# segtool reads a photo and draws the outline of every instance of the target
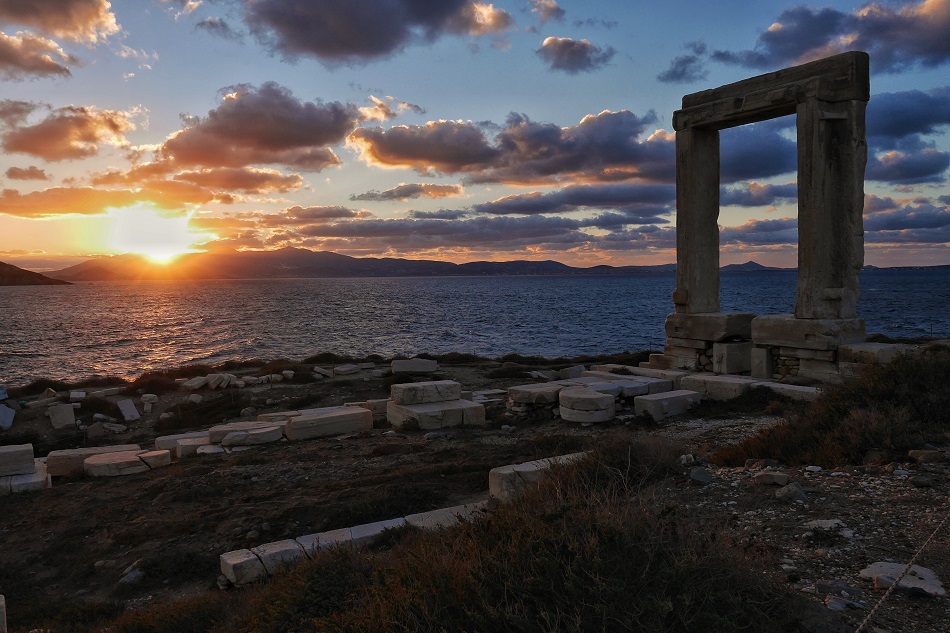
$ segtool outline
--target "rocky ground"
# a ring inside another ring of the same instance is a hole
[[[238,453],[189,457],[163,470],[109,479],[58,481],[46,492],[0,497],[0,593],[5,594],[14,631],[68,604],[118,600],[132,606],[217,589],[218,555],[225,551],[485,498],[491,467],[580,450],[604,439],[620,441],[641,434],[657,434],[682,445],[682,473],[661,483],[655,494],[706,530],[737,545],[746,558],[779,586],[821,604],[820,630],[854,630],[883,594],[858,572],[876,561],[908,562],[950,510],[947,447],[939,447],[945,460],[920,465],[907,458],[897,463],[843,468],[781,468],[758,462],[742,468],[719,468],[704,461],[714,448],[737,441],[780,418],[756,413],[726,414],[720,408],[646,427],[632,421],[586,427],[558,421],[512,419],[498,406],[489,408],[487,428],[452,430],[433,438],[422,432],[393,435],[381,427],[360,435],[293,443],[283,442]],[[307,383],[282,383],[204,393],[203,403],[180,418],[203,429],[252,406],[258,413],[387,397],[391,379],[363,373]],[[948,630],[950,599],[895,591],[876,613],[867,630],[899,632]],[[18,412],[14,429],[0,434],[0,442],[33,441],[39,456],[52,448],[82,445],[83,437],[53,432],[40,411]],[[467,389],[501,388],[534,381],[512,368],[501,372],[496,362],[442,367],[442,377],[459,381]],[[181,411],[184,390],[164,394],[151,414],[100,443],[139,443],[150,448],[161,413]],[[950,581],[950,521],[922,551],[917,563]],[[784,474],[801,486],[800,499],[775,497],[780,486],[756,482],[760,473]]]

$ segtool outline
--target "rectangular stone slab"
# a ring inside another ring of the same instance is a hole
[[[58,430],[71,428],[75,428],[75,410],[71,404],[60,404],[49,407],[48,412],[53,429]]]
[[[209,442],[208,431],[197,431],[187,433],[177,434],[157,437],[155,441],[155,450],[165,450],[174,451],[178,440],[183,439],[192,439],[201,438]]]
[[[752,313],[730,313],[715,312],[694,314],[678,313],[671,313],[665,321],[665,333],[670,338],[684,338],[717,342],[732,337],[743,339],[751,339],[751,324],[756,315]]]
[[[752,322],[752,340],[758,345],[764,345],[822,350],[834,350],[843,345],[864,342],[866,337],[865,326],[863,319],[799,319],[791,315],[768,315],[755,318]]]
[[[400,518],[392,519],[350,527],[351,541],[353,545],[361,545],[374,539],[388,529],[392,529],[402,527],[406,525],[405,519],[401,517]]]
[[[411,405],[456,400],[461,399],[461,383],[449,380],[435,381],[412,383],[395,384],[391,386],[391,398],[393,402],[402,405]]]
[[[35,472],[34,451],[32,443],[16,445],[0,446],[0,476],[26,474],[30,474]]]
[[[656,421],[669,417],[685,413],[693,406],[701,401],[701,395],[695,391],[685,390],[678,390],[669,392],[639,396],[634,399],[636,415],[648,414]]]
[[[412,405],[399,405],[391,401],[387,407],[387,418],[395,430],[435,430],[443,428],[461,426],[484,426],[486,422],[484,406],[473,401],[460,400]]]
[[[429,374],[438,371],[438,364],[437,360],[413,358],[415,359],[394,360],[391,364],[391,371],[395,374],[403,373],[406,374]]]
[[[263,563],[254,553],[247,549],[242,549],[220,554],[220,569],[223,575],[235,585],[244,585],[266,577],[267,573]]]
[[[358,407],[350,407],[341,406],[319,409],[305,415],[293,418],[288,421],[284,429],[285,436],[291,440],[299,440],[372,430],[373,420],[373,415],[371,411]]]
[[[186,438],[177,440],[175,447],[175,455],[177,459],[181,459],[187,457],[197,454],[199,448],[203,446],[207,446],[211,445],[209,441],[203,438],[199,437],[197,438]]]
[[[143,451],[126,451],[120,452],[106,453],[87,457],[84,462],[84,470],[87,475],[93,477],[105,477],[122,476],[146,472],[150,470],[147,464],[138,458],[138,454]]]
[[[662,369],[655,369],[647,367],[637,367],[629,366],[628,369],[636,376],[670,381],[670,387],[666,390],[679,389],[679,383],[681,379],[691,373],[686,371],[671,369],[666,370]]]
[[[126,422],[138,421],[141,417],[134,403],[131,399],[126,399],[116,402]]]
[[[698,392],[704,397],[714,400],[723,401],[735,398],[760,382],[756,379],[746,378],[735,376],[724,376],[702,374],[682,378],[681,385],[684,390],[690,390]]]
[[[16,493],[40,491],[51,486],[50,478],[47,472],[46,464],[40,459],[35,459],[35,472],[30,474],[14,475],[10,477],[11,492]]]
[[[119,445],[58,450],[50,452],[47,457],[47,471],[52,476],[73,476],[83,474],[83,462],[88,457],[105,453],[140,450],[140,446],[136,444],[125,444]]]
[[[297,541],[290,539],[285,539],[280,541],[264,544],[253,548],[249,550],[258,557],[263,564],[268,574],[275,574],[294,565],[307,557],[303,548]]]
[[[525,385],[513,386],[508,389],[508,395],[512,402],[526,404],[557,403],[558,393],[565,385],[554,382],[550,383],[538,383]]]
[[[471,519],[487,509],[487,501],[467,504],[420,513],[409,515],[405,517],[406,524],[421,529],[438,529],[451,526],[462,520]]]
[[[0,404],[0,430],[7,430],[11,428],[16,414],[15,410],[5,405]]]
[[[493,468],[489,473],[489,493],[492,497],[504,502],[510,501],[523,493],[525,489],[542,480],[547,470],[554,465],[567,465],[585,457],[588,452],[579,452],[570,454]]]
[[[214,426],[208,430],[208,438],[211,443],[220,443],[231,433],[237,431],[248,431],[275,428],[273,427],[284,428],[288,422],[284,420],[272,421],[257,421],[248,421],[232,422]]]

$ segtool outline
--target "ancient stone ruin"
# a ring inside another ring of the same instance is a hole
[[[858,273],[863,265],[863,187],[866,162],[865,111],[869,96],[869,56],[863,52],[850,52],[684,96],[681,109],[672,115],[676,133],[677,243],[677,271],[673,313],[666,319],[667,344],[663,353],[651,356],[650,366],[659,369],[672,368],[728,374],[748,374],[761,379],[834,381],[850,371],[854,363],[895,353],[891,347],[865,343],[864,321],[857,317]],[[798,272],[795,314],[762,315],[720,312],[719,231],[720,173],[719,130],[796,114],[798,157]]]

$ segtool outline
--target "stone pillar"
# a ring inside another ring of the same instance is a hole
[[[864,176],[867,159],[867,146],[865,138],[865,116],[866,102],[857,100],[830,103],[810,97],[797,106],[799,230],[798,275],[795,317],[813,319],[849,319],[855,317],[859,294],[858,273],[863,264],[863,230]]]
[[[675,312],[689,314],[719,312],[719,231],[718,227],[720,162],[719,157],[719,130],[712,128],[691,127],[676,132],[677,252],[676,287],[673,295]]]

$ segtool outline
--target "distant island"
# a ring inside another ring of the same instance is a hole
[[[94,258],[73,266],[41,275],[6,265],[10,268],[46,281],[36,281],[31,283],[46,283],[149,280],[322,278],[468,276],[591,275],[670,274],[676,271],[675,263],[646,266],[611,266],[575,267],[551,260],[538,261],[518,260],[500,262],[478,261],[460,264],[442,261],[393,258],[353,257],[332,252],[288,247],[271,251],[239,251],[231,250],[186,254],[166,264],[154,263],[143,256],[128,254]],[[795,272],[795,268],[770,267],[750,261],[745,263],[724,265],[721,269],[724,273]],[[905,270],[946,268],[950,266],[900,267]],[[865,270],[876,270],[872,265]]]
[[[25,270],[16,266],[0,262],[0,286],[44,285],[68,285],[70,282],[63,280],[51,278],[42,274]]]

